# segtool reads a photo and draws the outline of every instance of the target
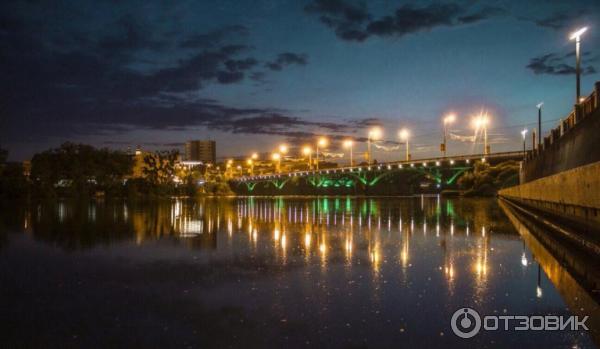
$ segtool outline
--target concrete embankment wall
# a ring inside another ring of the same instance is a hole
[[[504,189],[499,192],[500,196],[518,203],[541,210],[594,230],[600,230],[600,161],[595,163],[579,167],[525,183],[520,185]]]

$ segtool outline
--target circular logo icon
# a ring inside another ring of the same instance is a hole
[[[475,336],[480,331],[481,327],[481,318],[478,312],[471,308],[461,308],[456,311],[453,315],[451,319],[451,326],[453,331],[456,336],[463,338],[470,338]]]

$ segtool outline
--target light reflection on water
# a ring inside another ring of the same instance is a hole
[[[139,254],[165,262],[208,266],[222,278],[204,280],[211,287],[195,289],[204,303],[239,306],[256,318],[258,331],[280,344],[309,342],[324,345],[369,344],[375,346],[386,346],[401,341],[408,344],[461,345],[449,328],[449,320],[454,310],[468,305],[484,313],[547,314],[569,315],[567,306],[511,223],[493,199],[443,199],[439,197],[395,198],[363,198],[331,197],[326,198],[246,198],[183,200],[149,203],[75,203],[64,201],[21,209],[2,217],[7,231],[22,231],[39,244],[55,246],[64,251],[93,252],[94,256],[110,255],[104,248],[112,249],[123,258],[134,261]],[[551,334],[531,334],[530,343],[564,346],[591,345],[588,337],[577,333],[555,333]],[[480,344],[500,343],[507,345],[518,341],[500,333],[487,333],[473,339]],[[312,322],[291,334],[280,328],[282,322]],[[192,273],[189,282],[201,280],[203,275]],[[6,239],[1,248],[10,251],[12,242]],[[172,252],[158,254],[157,249],[163,247]],[[194,289],[183,280],[181,287]],[[227,274],[237,281],[227,281]],[[363,330],[351,331],[359,325]],[[323,339],[325,335],[338,340]]]

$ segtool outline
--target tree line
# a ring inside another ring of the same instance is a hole
[[[59,197],[78,197],[101,196],[121,197],[189,195],[196,195],[199,191],[199,185],[206,177],[206,169],[200,168],[190,169],[177,165],[179,154],[177,150],[144,153],[141,159],[126,152],[67,142],[58,147],[35,154],[30,161],[30,169],[21,162],[7,162],[8,151],[0,148],[0,198],[13,198],[34,197],[38,198]],[[207,187],[210,191],[216,184],[212,183]],[[221,179],[213,178],[213,182]],[[223,190],[222,186],[216,185]]]

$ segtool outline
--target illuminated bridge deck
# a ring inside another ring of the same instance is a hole
[[[372,172],[377,172],[396,171],[406,169],[417,169],[431,171],[435,172],[436,169],[449,169],[455,171],[453,175],[447,179],[446,183],[452,183],[456,177],[466,170],[471,168],[477,162],[488,162],[492,164],[512,160],[521,160],[525,157],[523,151],[513,151],[511,152],[501,152],[484,155],[485,154],[477,154],[431,158],[407,161],[398,161],[359,166],[353,166],[329,168],[316,170],[306,170],[248,176],[243,176],[232,179],[232,182],[237,183],[245,182],[250,183],[297,177],[308,177],[322,175],[345,174],[358,174]]]

